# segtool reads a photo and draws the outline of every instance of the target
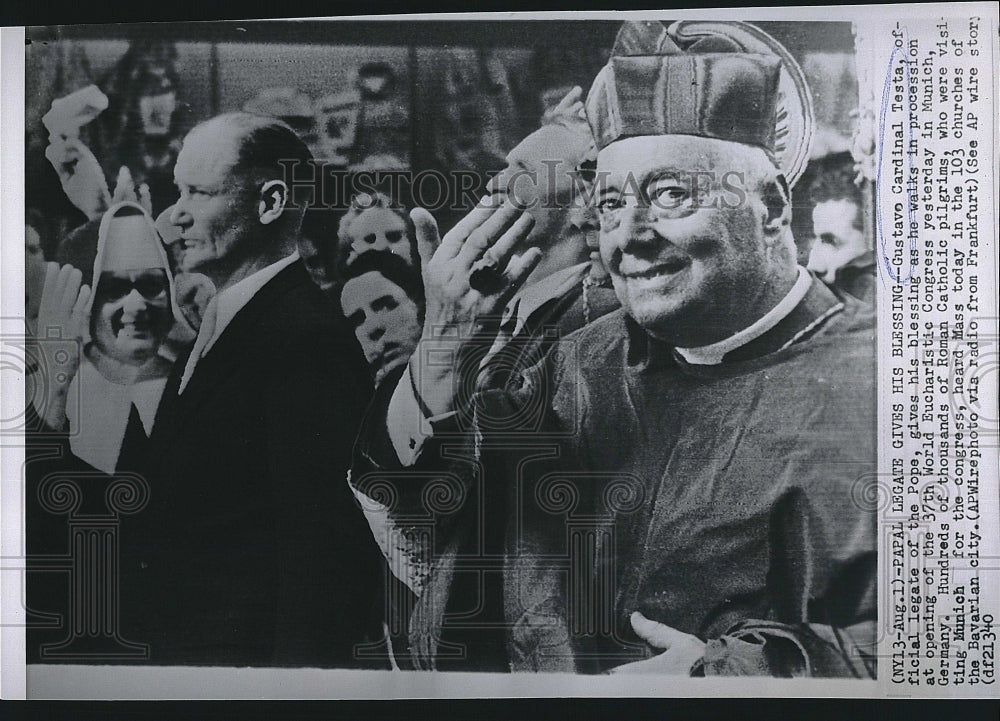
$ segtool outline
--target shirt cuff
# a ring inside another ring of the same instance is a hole
[[[416,463],[427,439],[433,437],[433,425],[446,420],[456,415],[454,411],[430,417],[425,416],[415,392],[409,364],[405,370],[394,391],[389,403],[386,423],[388,435],[399,460],[403,466],[410,466]]]

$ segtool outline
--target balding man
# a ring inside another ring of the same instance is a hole
[[[526,233],[516,207],[480,207],[445,236],[434,253],[435,227],[424,218],[418,224],[427,298],[425,330],[410,366],[427,436],[417,456],[399,443],[391,408],[381,436],[373,430],[365,449],[372,479],[412,459],[395,500],[400,507],[414,492],[451,487],[454,493],[434,505],[441,539],[428,567],[430,590],[441,573],[478,577],[483,595],[500,572],[508,668],[516,670],[776,675],[869,676],[875,635],[875,517],[858,492],[875,468],[874,337],[871,311],[852,298],[839,298],[795,262],[787,181],[775,160],[780,53],[762,51],[759,31],[736,31],[731,23],[671,34],[658,23],[627,25],[587,99],[587,114],[597,145],[601,254],[623,307],[564,340],[524,377],[519,390],[479,392],[473,399],[476,432],[464,437],[453,418],[468,390],[462,380],[461,345],[540,260],[537,251],[515,252]],[[474,610],[492,602],[487,597],[444,598],[424,591],[411,626],[411,643],[420,667],[476,666],[477,654],[495,651],[496,625],[475,624]],[[500,496],[508,506],[504,552],[494,557],[453,558],[459,548],[450,540],[480,523],[483,499]],[[505,269],[507,287],[489,296],[469,286],[469,272],[487,251]],[[462,646],[446,643],[441,629],[463,626]],[[503,462],[507,474],[482,469]],[[483,481],[506,483],[501,491]]]
[[[502,389],[510,382],[517,384],[523,371],[538,362],[557,341],[618,307],[617,299],[594,278],[602,265],[591,246],[598,227],[586,171],[596,153],[583,112],[582,91],[578,86],[567,93],[545,123],[508,152],[505,167],[488,184],[492,202],[514,199],[496,218],[506,218],[528,229],[521,243],[539,257],[515,292],[506,295],[492,323],[497,325],[495,334],[485,334],[463,348],[462,367],[477,370],[466,377],[466,388]],[[413,593],[442,600],[434,603],[431,623],[449,626],[440,633],[444,644],[461,644],[470,627],[479,650],[460,667],[502,671],[508,668],[497,574],[483,575],[440,572],[430,579],[419,564],[408,562],[427,555],[417,549],[426,538],[411,545],[399,542],[400,526],[391,523],[387,530],[373,527],[383,548],[389,548],[390,565],[399,571]],[[388,407],[388,414],[398,421],[394,441],[402,457],[414,457],[422,441],[420,400],[413,395],[414,373],[404,368],[385,377],[391,388],[379,389],[372,408]],[[482,523],[465,529],[463,539],[453,538],[457,549],[454,557],[501,555],[504,527],[508,514],[504,498],[496,494],[480,500]],[[474,411],[473,403],[458,402],[457,408],[468,420]],[[484,602],[465,614],[468,599],[482,596]],[[451,615],[464,616],[460,624],[446,624],[444,619]],[[484,473],[490,474],[501,465],[484,462]],[[364,484],[365,464],[357,466],[357,478]],[[459,269],[469,277],[477,277],[477,270]],[[493,641],[485,642],[488,627],[492,627]],[[479,271],[488,284],[491,273]],[[488,482],[488,488],[501,488],[500,483]]]
[[[371,387],[363,359],[349,329],[335,321],[294,250],[303,212],[291,200],[282,162],[309,162],[309,151],[284,122],[236,112],[216,117],[194,128],[185,140],[173,174],[181,195],[171,215],[182,241],[181,270],[209,277],[217,292],[206,308],[193,349],[178,360],[166,386],[151,436],[144,475],[150,486],[149,506],[123,523],[121,578],[123,636],[150,645],[151,664],[347,666],[356,664],[355,645],[365,642],[381,558],[344,480],[354,436]]]

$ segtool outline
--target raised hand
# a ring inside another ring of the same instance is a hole
[[[82,284],[82,275],[79,270],[69,265],[60,266],[50,261],[46,268],[46,275],[39,309],[36,341],[42,357],[41,381],[44,394],[44,408],[37,409],[43,420],[50,428],[61,429],[66,419],[66,403],[69,386],[79,367],[82,341],[88,320],[87,309],[90,293],[90,287]]]
[[[45,150],[45,156],[56,171],[63,189],[70,201],[90,219],[98,218],[111,205],[111,197],[104,174],[99,162],[87,146],[75,137],[66,137],[55,135],[50,138],[50,143]]]
[[[424,329],[420,344],[411,361],[411,370],[421,399],[433,415],[452,410],[454,368],[439,364],[422,364],[420,360],[433,351],[457,352],[460,345],[482,330],[484,319],[500,316],[504,306],[526,279],[541,259],[541,250],[531,247],[519,255],[515,252],[519,244],[530,232],[534,222],[530,215],[508,200],[501,203],[494,197],[486,198],[440,240],[436,222],[426,210],[418,208],[410,212],[416,231],[425,289],[426,305]]]
[[[449,337],[468,338],[483,318],[500,314],[505,304],[516,291],[541,259],[541,251],[534,247],[519,255],[515,254],[516,247],[529,234],[534,222],[530,215],[509,201],[498,203],[494,198],[486,198],[439,241],[437,224],[426,210],[418,208],[410,213],[415,225],[422,268],[427,306],[425,317],[424,338]],[[480,273],[488,272],[496,279],[491,283],[474,283],[477,269]]]

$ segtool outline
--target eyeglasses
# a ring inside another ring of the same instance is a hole
[[[103,273],[100,278],[97,290],[99,297],[106,301],[118,300],[127,296],[134,289],[145,299],[150,301],[155,300],[167,293],[169,285],[165,272],[161,270],[157,271],[147,271],[140,274],[131,274]]]

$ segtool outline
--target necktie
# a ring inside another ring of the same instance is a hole
[[[193,348],[185,366],[178,390],[178,395],[184,391],[190,381],[197,363],[205,353],[209,342],[213,338],[216,326],[218,309],[217,298],[213,298],[208,304]]]

